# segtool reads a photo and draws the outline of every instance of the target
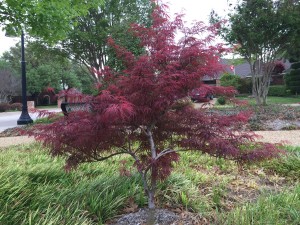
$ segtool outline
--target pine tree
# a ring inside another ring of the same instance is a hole
[[[300,92],[300,62],[295,62],[291,65],[291,69],[290,72],[286,75],[285,79],[287,87],[291,92],[293,94],[299,94]]]

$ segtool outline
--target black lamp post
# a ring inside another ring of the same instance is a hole
[[[27,96],[26,77],[26,64],[25,60],[24,41],[24,34],[22,29],[21,36],[21,63],[22,81],[22,112],[20,117],[17,121],[18,126],[19,125],[23,125],[28,124],[33,122],[33,121],[28,113],[27,100]]]

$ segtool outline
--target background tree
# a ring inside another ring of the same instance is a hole
[[[136,54],[140,54],[142,50],[137,42],[126,30],[132,22],[149,24],[149,16],[152,9],[152,1],[146,0],[108,0],[104,5],[102,0],[94,0],[85,2],[77,1],[65,1],[51,0],[47,1],[20,0],[4,1],[0,8],[0,24],[7,32],[19,36],[22,29],[32,37],[36,38],[51,46],[61,40],[59,49],[68,55],[71,59],[75,59],[78,63],[86,66],[90,73],[86,73],[97,83],[101,78],[97,77],[95,72],[91,68],[98,70],[103,69],[105,64],[115,67],[122,67],[120,61],[117,61],[112,50],[108,50],[107,41],[108,36],[112,36],[125,46],[129,47]]]
[[[246,59],[250,66],[252,77],[252,93],[254,96],[258,105],[266,105],[267,96],[270,83],[270,79],[275,65],[275,61],[282,56],[287,47],[290,33],[288,28],[284,22],[285,18],[279,9],[278,4],[277,4],[271,0],[243,0],[235,7],[235,11],[229,15],[229,26],[224,26],[220,29],[221,35],[225,40],[233,46],[237,44],[240,46],[235,50]],[[212,13],[212,21],[219,21],[219,17]]]
[[[65,38],[69,30],[73,28],[76,24],[72,22],[74,18],[87,13],[89,8],[93,7],[95,3],[103,2],[100,0],[78,1],[68,0],[60,1],[62,0],[49,0],[45,1],[39,0],[2,0],[0,6],[0,25],[9,33],[20,34],[22,30],[34,37],[40,38],[49,43],[54,43]]]
[[[79,67],[76,63],[71,61],[66,57],[62,55],[58,52],[50,48],[46,47],[39,42],[28,42],[25,49],[26,54],[27,68],[27,89],[29,93],[36,95],[48,87],[52,87],[57,92],[61,90],[70,88],[74,87],[90,93],[91,88],[93,83],[91,79],[87,75],[89,72]],[[2,59],[9,63],[11,67],[15,70],[20,70],[20,66],[19,61],[21,52],[19,43],[16,46],[11,48],[10,51],[3,53]]]
[[[20,92],[21,88],[20,76],[19,78],[16,74],[16,70],[15,72],[6,61],[0,59],[0,103],[9,103],[11,100],[11,96],[15,94]]]
[[[278,7],[283,17],[285,18],[284,21],[286,28],[289,32],[289,38],[287,47],[286,52],[286,57],[291,61],[293,62],[300,61],[300,38],[299,40],[300,32],[300,2],[297,0],[284,0],[280,1],[277,1]]]
[[[279,8],[280,8],[282,13],[286,19],[285,21],[290,32],[286,55],[292,63],[291,68],[285,77],[285,80],[288,91],[289,90],[294,94],[299,94],[300,92],[300,35],[300,2],[295,0],[284,0],[282,1],[278,1]]]
[[[136,56],[110,38],[109,45],[115,49],[117,57],[123,60],[124,70],[120,71],[107,68],[98,74],[103,77],[104,83],[99,85],[99,94],[95,96],[85,96],[85,99],[92,109],[90,113],[81,111],[69,113],[67,117],[60,118],[52,124],[38,126],[39,133],[34,131],[33,135],[50,147],[52,156],[63,155],[67,157],[66,166],[68,170],[74,168],[80,163],[101,161],[116,156],[125,154],[133,158],[133,163],[143,182],[145,191],[148,197],[148,208],[155,208],[155,191],[160,180],[165,179],[170,175],[173,166],[179,159],[181,151],[194,151],[218,157],[235,160],[239,163],[258,160],[276,155],[276,149],[270,144],[253,144],[251,134],[239,130],[240,125],[248,118],[245,114],[234,115],[226,117],[206,113],[204,109],[195,109],[186,98],[191,90],[201,85],[202,78],[206,75],[212,75],[222,70],[223,66],[219,64],[219,55],[225,50],[220,46],[209,46],[214,36],[212,27],[203,27],[203,23],[197,23],[191,28],[185,28],[180,15],[173,21],[169,21],[162,7],[158,7],[153,11],[152,24],[149,28],[135,23],[131,30],[147,51],[142,55]],[[215,87],[216,92],[224,94],[232,93],[232,89]],[[179,30],[185,34],[177,44],[174,40],[175,34]],[[199,33],[209,35],[200,39],[196,37]]]
[[[116,60],[114,52],[108,47],[107,42],[108,37],[112,37],[119,43],[131,50],[133,53],[138,55],[142,53],[143,51],[139,44],[138,40],[127,31],[131,23],[150,24],[150,15],[152,8],[152,1],[146,0],[108,0],[103,4],[99,4],[89,10],[87,15],[75,18],[74,21],[77,25],[68,33],[68,38],[61,43],[62,49],[65,53],[84,65],[89,69],[102,70],[107,65],[116,68],[122,67],[121,61]],[[90,70],[90,75],[95,82],[99,82],[101,79],[94,70]]]

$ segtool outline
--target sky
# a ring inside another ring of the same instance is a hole
[[[199,21],[208,22],[209,18],[209,15],[212,10],[214,10],[220,15],[226,15],[228,11],[227,11],[229,7],[230,2],[232,4],[236,4],[237,0],[163,0],[169,7],[171,13],[182,12],[180,11],[184,12],[186,21],[191,21],[195,20]]]
[[[237,0],[163,0],[163,2],[169,5],[169,10],[171,15],[177,13],[183,12],[185,14],[184,21],[191,22],[195,20],[200,21],[204,21],[202,22],[208,23],[209,13],[210,15],[211,10],[215,10],[219,15],[226,15],[227,13],[229,3],[236,4]],[[21,38],[13,38],[5,37],[5,33],[1,29],[0,34],[0,56],[5,51],[9,50],[9,48],[15,45]]]

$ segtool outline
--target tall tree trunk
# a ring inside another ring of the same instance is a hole
[[[251,69],[252,77],[252,94],[255,98],[256,102],[256,104],[260,106],[263,105],[267,105],[267,96],[270,84],[270,80],[272,72],[274,68],[274,66],[269,66],[265,63],[263,63],[261,59],[257,59],[252,63],[251,64],[251,60],[248,60]]]

